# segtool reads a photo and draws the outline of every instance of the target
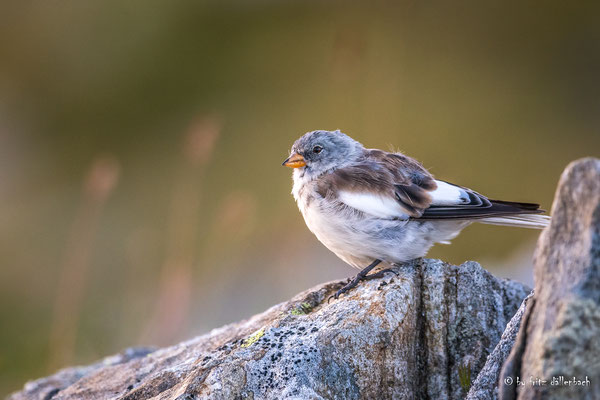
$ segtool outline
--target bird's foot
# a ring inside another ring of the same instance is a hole
[[[333,295],[329,297],[328,302],[333,298],[337,300],[340,295],[344,294],[352,289],[357,286],[360,281],[365,280],[370,280],[379,278],[383,277],[386,273],[391,272],[398,276],[398,272],[392,268],[388,268],[369,275],[365,274],[359,273],[344,286],[340,289]]]
[[[361,280],[370,280],[384,277],[385,273],[392,273],[397,276],[398,276],[398,272],[392,268],[387,268],[372,274],[364,276]]]
[[[328,298],[328,304],[332,298],[336,299],[337,300],[341,294],[343,294],[347,292],[353,288],[356,287],[359,282],[360,282],[361,278],[357,275],[333,295]]]

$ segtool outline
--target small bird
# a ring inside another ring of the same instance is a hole
[[[391,153],[376,149],[367,149],[360,143],[338,130],[334,131],[316,130],[305,134],[293,144],[290,155],[281,165],[293,168],[293,195],[308,227],[323,244],[345,262],[362,270],[332,297],[337,298],[357,285],[360,281],[382,276],[389,268],[374,274],[367,274],[382,262],[389,265],[396,265],[424,256],[435,243],[448,243],[472,222],[541,229],[548,225],[550,217],[537,214],[543,213],[538,204],[492,200],[470,189],[434,178],[418,161],[400,153]]]

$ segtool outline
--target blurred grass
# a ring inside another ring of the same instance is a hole
[[[290,196],[290,173],[279,166],[294,140],[307,130],[339,128],[371,147],[399,149],[421,160],[437,177],[471,187],[494,198],[540,202],[549,209],[559,173],[571,159],[600,153],[600,123],[600,26],[595,21],[600,7],[594,3],[572,5],[561,2],[373,2],[214,2],[162,1],[38,2],[7,2],[0,4],[0,361],[0,393],[16,390],[26,379],[47,374],[54,349],[49,340],[69,233],[81,203],[81,185],[94,159],[106,154],[120,165],[120,180],[100,214],[92,245],[84,294],[78,302],[72,362],[85,363],[133,344],[167,344],[254,313],[315,283],[355,273],[320,246],[307,230]],[[458,263],[468,259],[485,260],[486,266],[498,275],[525,276],[507,265],[528,265],[514,258],[535,241],[538,232],[487,226],[472,226],[449,246],[436,246],[429,255]],[[153,325],[165,285],[167,259],[179,256],[169,248],[181,233],[184,239],[190,296],[186,314],[164,335]],[[191,125],[208,115],[218,119],[221,127],[218,140],[200,176],[187,174],[182,150]],[[197,208],[172,232],[174,195],[184,192],[179,208],[198,195]]]

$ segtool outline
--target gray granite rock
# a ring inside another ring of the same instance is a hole
[[[501,337],[500,341],[488,357],[484,366],[479,373],[468,393],[466,400],[494,400],[498,398],[498,382],[502,367],[517,340],[522,319],[527,308],[531,307],[533,300],[533,291],[523,301],[517,312],[510,321]]]
[[[87,367],[68,368],[50,377],[28,383],[22,391],[11,396],[11,400],[34,399],[284,399],[457,399],[464,398],[469,384],[469,375],[475,377],[500,339],[506,325],[530,290],[519,283],[495,278],[473,261],[459,266],[448,265],[438,260],[424,259],[397,268],[398,274],[366,282],[338,300],[326,301],[343,282],[336,282],[320,285],[247,320],[223,327],[184,343],[151,352],[140,351],[114,357]]]

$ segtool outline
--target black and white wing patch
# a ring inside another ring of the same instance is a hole
[[[492,200],[472,190],[445,182],[446,181],[436,180],[437,188],[430,192],[432,199],[432,203],[423,213],[419,219],[461,219],[482,218],[521,214],[536,214],[545,212],[539,208],[539,204]]]

